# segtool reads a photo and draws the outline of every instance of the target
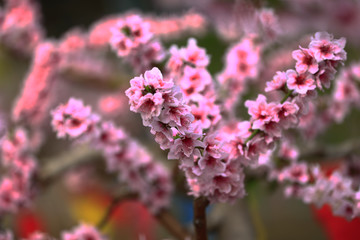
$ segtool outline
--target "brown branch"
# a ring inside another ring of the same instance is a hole
[[[130,200],[139,198],[137,193],[129,192],[114,198],[111,203],[104,215],[101,219],[97,225],[98,230],[99,229],[103,229],[106,225],[110,219],[112,215],[115,211],[119,204],[125,200]]]
[[[195,229],[195,239],[198,240],[207,240],[207,233],[206,214],[206,208],[209,203],[209,201],[204,197],[198,197],[194,199],[193,209],[194,207],[194,221],[193,221]]]
[[[165,210],[161,210],[160,213],[155,216],[159,223],[160,223],[175,237],[179,240],[188,240],[192,239],[191,234],[187,232],[187,231],[169,211],[164,209]]]

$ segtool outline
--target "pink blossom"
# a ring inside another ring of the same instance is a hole
[[[57,131],[57,136],[61,138],[65,137],[67,135],[72,138],[77,137],[86,132],[87,132],[89,127],[92,122],[90,116],[91,118],[91,109],[89,106],[85,106],[81,100],[71,98],[66,104],[58,106],[55,110],[52,111],[52,124],[53,128]]]
[[[198,48],[196,39],[192,38],[191,37],[188,41],[187,47],[185,48],[181,48],[180,50],[180,54],[185,63],[190,63],[196,66],[197,67],[206,67],[209,63],[209,57],[206,53],[205,49],[199,47]]]
[[[287,77],[286,73],[281,71],[277,71],[276,74],[271,81],[266,82],[266,85],[265,92],[269,92],[271,91],[283,89],[285,86],[287,81]]]
[[[266,142],[268,143],[272,142],[274,137],[278,138],[281,137],[282,129],[280,123],[274,121],[270,121],[270,122],[264,124],[262,131],[263,130],[269,136],[266,136]]]
[[[345,38],[335,39],[333,39],[333,35],[330,34],[326,32],[317,32],[314,37],[311,38],[311,41],[309,45],[309,48],[314,54],[315,59],[319,62],[325,60],[334,60],[338,61],[339,60],[343,61],[346,60],[346,53],[344,49],[346,42]]]
[[[242,122],[238,122],[236,126],[236,130],[237,132],[241,137],[247,139],[245,138],[251,137],[249,136],[253,133],[249,130],[251,130],[251,123],[248,121],[240,121]]]
[[[130,15],[125,18],[118,21],[115,26],[111,29],[112,35],[110,41],[111,47],[116,51],[119,56],[125,56],[129,54],[133,49],[139,47],[139,45],[147,43],[151,39],[153,35],[150,31],[150,27],[149,23],[145,22],[137,15]]]
[[[125,60],[130,63],[136,73],[140,73],[145,71],[152,67],[155,64],[160,62],[164,59],[165,55],[165,51],[164,51],[163,47],[159,41],[154,40],[147,43],[148,44],[141,45],[134,51],[130,53]]]
[[[170,53],[170,57],[167,63],[167,68],[171,71],[169,72],[175,73],[179,73],[184,64],[179,48],[176,46],[171,46],[169,50]]]
[[[203,129],[205,129],[210,128],[211,124],[211,121],[208,116],[211,112],[211,109],[204,104],[202,102],[201,105],[195,106],[197,105],[192,105],[191,113],[193,114],[195,121],[199,121],[200,122]]]
[[[186,165],[188,164],[193,165],[193,156],[196,155],[200,156],[200,152],[198,148],[205,148],[205,147],[204,143],[199,140],[198,140],[201,136],[201,135],[193,133],[187,133],[183,136],[178,137],[180,138],[175,139],[173,145],[172,145],[168,154],[168,158],[171,159],[179,159],[184,161],[185,159]]]
[[[170,89],[173,85],[173,84],[172,80],[164,80],[161,71],[157,68],[155,67],[150,70],[145,72],[144,77],[144,86],[149,86],[157,90],[165,90]]]
[[[291,144],[287,141],[283,140],[281,143],[278,155],[279,155],[279,157],[293,161],[297,160],[299,153],[298,149],[294,146],[290,145]]]
[[[207,153],[198,160],[199,171],[200,170],[197,174],[208,175],[210,176],[223,173],[225,171],[226,167],[226,160],[224,154],[220,154],[220,157],[217,157],[212,154],[207,154]]]
[[[312,74],[314,74],[319,70],[319,66],[317,62],[314,57],[314,55],[312,51],[308,49],[301,48],[298,50],[296,50],[292,52],[292,55],[293,57],[296,61],[296,65],[295,67],[297,72],[301,74],[306,72],[307,71]]]
[[[125,139],[125,133],[120,129],[116,128],[112,122],[102,122],[100,126],[98,131],[97,136],[94,141],[94,143],[96,147],[105,151],[111,151],[109,152],[117,151],[119,148],[119,141]]]
[[[316,83],[319,88],[322,89],[323,87],[328,88],[330,87],[331,79],[332,81],[335,77],[336,69],[333,67],[329,64],[324,63],[320,63],[320,70],[316,75]]]
[[[164,103],[163,93],[165,90],[165,94],[173,85],[173,81],[164,81],[161,73],[158,68],[154,68],[151,70],[145,72],[144,77],[142,76],[133,78],[130,82],[131,86],[127,91],[126,89],[126,94],[129,99],[130,104],[130,108],[132,111],[141,113],[144,120],[147,121],[153,117],[159,116]]]
[[[267,145],[264,139],[260,137],[257,136],[255,137],[246,143],[244,151],[244,154],[245,158],[244,163],[245,165],[250,164],[256,163],[258,159],[259,154],[265,154],[268,149]]]
[[[350,102],[358,102],[360,99],[360,93],[354,82],[349,79],[349,76],[348,78],[344,72],[336,83],[334,94],[334,99],[335,101],[352,103]]]
[[[206,86],[212,83],[211,75],[209,73],[206,69],[200,68],[193,68],[189,66],[185,66],[184,70],[184,74],[183,76],[180,80],[180,84],[181,88],[185,90],[191,87],[195,88],[194,89],[194,92],[200,92],[204,90]]]
[[[228,142],[224,148],[229,155],[229,159],[237,159],[241,158],[244,154],[245,152],[245,148],[244,146],[246,138],[244,138],[238,135],[234,134],[231,140],[228,140]]]
[[[293,70],[287,70],[286,73],[288,79],[287,80],[287,87],[292,90],[293,90],[297,93],[302,94],[306,94],[308,91],[313,90],[316,88],[315,82],[311,75],[310,75],[306,73],[300,74],[296,72]]]
[[[208,192],[204,195],[208,196],[208,197],[211,202],[233,202],[237,199],[241,198],[245,196],[244,179],[245,175],[241,166],[238,161],[231,161],[227,166],[226,170],[223,174],[215,176],[209,184],[208,180],[205,184],[208,185]]]
[[[238,43],[230,49],[226,56],[226,62],[225,69],[222,75],[226,75],[238,80],[241,81],[247,78],[255,78],[257,75],[259,70],[260,48],[254,42],[253,36],[249,36],[244,38]],[[227,77],[222,79],[227,79]]]
[[[280,181],[282,181],[286,180],[303,184],[309,181],[309,178],[307,166],[305,163],[295,163],[282,170],[278,177]]]
[[[299,108],[297,104],[292,102],[286,101],[284,103],[280,104],[278,104],[278,110],[277,114],[280,121],[281,126],[286,129],[292,126],[294,126],[298,123],[298,119],[297,114],[299,110]]]
[[[153,120],[151,123],[151,133],[155,135],[155,140],[158,144],[159,143],[161,149],[168,149],[173,141],[173,131],[163,122],[157,120]]]
[[[279,120],[276,113],[276,105],[273,103],[268,104],[266,101],[266,97],[264,95],[260,94],[259,94],[256,100],[257,101],[246,100],[245,105],[248,109],[248,111],[252,118],[253,122],[253,128],[256,129],[262,129],[263,131],[265,124],[270,122],[271,121],[278,122]]]
[[[192,127],[194,120],[194,116],[190,113],[189,108],[187,105],[181,105],[177,107],[165,107],[161,113],[159,117],[160,122],[163,122],[162,126],[170,128],[171,127],[175,127],[177,131],[183,134],[187,131],[193,130]]]

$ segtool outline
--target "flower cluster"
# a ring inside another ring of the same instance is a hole
[[[95,148],[101,151],[105,158],[108,171],[118,173],[120,182],[126,182],[132,191],[139,194],[140,199],[152,212],[157,213],[163,208],[167,207],[172,189],[170,182],[170,176],[166,169],[160,164],[155,162],[148,152],[135,141],[130,138],[121,128],[117,128],[112,122],[106,121],[102,121],[101,117],[91,112],[90,106],[85,106],[81,100],[71,98],[66,104],[58,106],[52,113],[52,125],[59,138],[69,137],[71,139],[89,143]]]
[[[30,141],[25,130],[21,128],[16,128],[12,134],[9,133],[1,142],[1,147],[2,165],[7,169],[8,173],[1,179],[0,186],[0,215],[9,212],[16,212],[21,207],[29,203],[32,193],[32,180],[37,167],[36,161],[31,154],[31,150]]]
[[[144,76],[135,77],[130,82],[131,86],[126,92],[129,99],[130,109],[141,114],[145,126],[151,127],[151,133],[155,135],[155,141],[159,143],[162,149],[170,149],[168,155],[168,159],[178,159],[180,162],[180,168],[185,171],[192,194],[206,196],[212,201],[230,201],[235,199],[244,195],[243,176],[242,169],[239,162],[231,161],[225,151],[220,145],[222,138],[215,133],[207,135],[204,140],[203,130],[203,126],[196,121],[190,107],[186,103],[181,92],[174,85],[172,80],[164,80],[162,74],[156,67],[151,70],[145,72]],[[198,60],[191,58],[195,62]]]
[[[251,116],[252,129],[259,130],[265,134],[265,138],[268,144],[272,142],[274,137],[280,137],[282,129],[296,126],[302,116],[308,113],[309,105],[309,100],[316,95],[315,89],[329,88],[330,82],[334,77],[336,71],[335,67],[346,59],[346,54],[344,50],[345,43],[345,39],[342,38],[338,40],[334,39],[332,35],[324,32],[318,33],[312,38],[308,49],[302,48],[293,52],[293,56],[296,61],[296,70],[290,69],[285,72],[277,72],[272,81],[266,83],[266,92],[280,90],[286,94],[280,103],[267,103],[265,97],[261,95],[254,101],[246,101],[245,104],[248,108]]]
[[[315,89],[329,88],[336,71],[334,67],[346,60],[346,54],[344,50],[345,39],[335,40],[329,33],[317,33],[311,40],[308,49],[302,48],[293,52],[293,56],[296,61],[296,70],[288,70],[284,72],[277,72],[272,81],[267,83],[266,91],[282,90],[286,94],[280,103],[267,102],[265,96],[259,95],[256,101],[249,101],[245,102],[251,116],[251,131],[253,135],[246,139],[247,143],[259,138],[259,132],[266,143],[259,155],[264,154],[268,150],[273,149],[273,143],[275,139],[281,136],[281,129],[296,126],[300,121],[300,125],[309,122],[309,111],[313,117],[314,105],[308,100],[316,96]],[[311,203],[321,206],[326,203],[333,207],[334,214],[344,216],[349,219],[359,216],[358,200],[358,194],[349,178],[337,171],[333,172],[329,176],[323,173],[318,166],[308,165],[304,162],[297,162],[298,152],[295,148],[290,146],[285,140],[281,145],[278,153],[279,159],[272,163],[268,161],[264,164],[268,166],[270,179],[287,184],[285,191],[286,196],[294,196],[300,198],[307,203]],[[334,96],[338,95],[340,99],[346,99],[342,95],[342,81],[348,81],[351,77],[337,83]],[[348,94],[351,99],[357,99],[356,94],[350,94],[358,90],[351,88]],[[339,75],[344,79],[344,72]]]
[[[315,88],[328,87],[328,84],[336,71],[335,66],[345,60],[347,54],[343,51],[345,39],[334,40],[332,36],[326,33],[317,33],[309,45],[310,50],[306,54],[312,54],[318,67],[316,72],[311,65],[314,64],[312,59],[308,61],[304,58],[298,57],[298,51],[293,54],[297,62],[297,70],[289,70],[277,73],[273,81],[267,84],[267,91],[284,90],[286,94],[281,102],[268,102],[265,96],[260,94],[255,101],[246,100],[245,105],[248,109],[251,116],[250,121],[245,121],[234,124],[225,122],[219,130],[220,134],[215,130],[204,133],[202,124],[196,124],[193,111],[189,112],[189,105],[193,99],[188,99],[178,92],[172,80],[164,80],[160,71],[155,68],[138,77],[133,78],[130,82],[131,86],[126,92],[129,99],[130,109],[141,114],[145,126],[150,126],[151,130],[162,149],[170,149],[168,159],[180,159],[180,167],[185,171],[192,194],[206,196],[212,201],[231,201],[244,195],[243,181],[244,177],[242,170],[243,166],[256,166],[259,159],[271,153],[276,139],[282,136],[282,130],[296,126],[302,114],[306,113],[309,99],[316,96]],[[195,40],[190,40],[187,48],[179,49],[173,46],[170,50],[172,54],[168,63],[171,78],[179,79],[183,78],[186,67],[199,68],[208,65],[208,59],[204,50],[197,48]],[[303,167],[294,166],[293,174],[304,171]],[[185,81],[179,81],[179,85],[190,85]],[[306,69],[303,65],[305,64],[309,65]],[[187,121],[181,121],[185,117]]]

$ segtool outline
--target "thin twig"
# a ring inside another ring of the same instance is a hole
[[[193,221],[195,229],[195,239],[198,240],[207,240],[207,233],[206,214],[206,208],[209,203],[209,201],[204,197],[198,197],[194,199],[194,207],[193,205],[194,211],[194,219]]]
[[[98,223],[97,226],[98,229],[103,229],[106,225],[110,219],[112,215],[115,211],[119,204],[125,200],[135,199],[138,198],[138,194],[136,193],[130,192],[128,193],[127,193],[117,197],[114,197],[110,205],[107,209],[104,215]]]
[[[179,240],[188,240],[192,239],[191,234],[187,232],[187,231],[178,221],[169,211],[164,209],[165,210],[162,210],[155,216],[159,223],[161,223],[173,236]]]

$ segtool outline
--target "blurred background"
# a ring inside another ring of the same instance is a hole
[[[41,20],[48,38],[57,39],[73,28],[81,28],[86,30],[97,21],[109,15],[125,13],[130,10],[135,10],[141,13],[165,17],[182,14],[190,10],[203,14],[208,23],[204,30],[193,34],[186,33],[175,38],[162,39],[164,46],[168,47],[174,44],[181,46],[186,45],[187,39],[192,36],[198,39],[198,45],[205,48],[211,57],[211,63],[208,69],[214,76],[224,68],[223,59],[229,46],[240,39],[244,25],[228,24],[245,16],[247,10],[242,8],[249,4],[255,8],[264,7],[273,9],[279,20],[280,37],[265,54],[264,70],[271,61],[272,50],[284,49],[286,55],[291,59],[291,49],[295,49],[306,41],[316,31],[330,31],[337,38],[346,36],[348,57],[346,65],[360,60],[360,30],[360,0],[292,0],[247,1],[217,0],[93,0],[70,0],[54,1],[42,0],[37,1],[41,15]],[[213,229],[212,239],[239,239],[231,236],[242,236],[242,239],[298,240],[307,239],[360,239],[360,220],[356,219],[350,222],[342,218],[333,216],[327,206],[320,209],[306,205],[297,199],[285,199],[281,186],[272,187],[264,180],[248,179],[247,184],[248,196],[234,205],[218,205],[209,207],[210,228]],[[36,197],[34,206],[28,209],[24,209],[15,216],[7,219],[7,223],[15,228],[18,236],[26,237],[30,232],[37,230],[45,231],[56,237],[65,229],[70,229],[79,222],[96,224],[103,215],[111,200],[108,190],[103,188],[104,184],[114,183],[114,176],[106,176],[104,166],[100,163],[95,166],[82,165],[68,172],[51,186]],[[84,99],[84,103],[92,105],[95,111],[102,112],[106,119],[113,119],[149,149],[159,161],[163,161],[171,169],[173,162],[166,161],[166,153],[162,152],[147,129],[142,125],[140,116],[129,111],[125,96],[120,94],[129,86],[128,82],[134,75],[131,69],[110,55],[111,82],[117,83],[100,82],[83,76],[66,76],[64,81],[58,82],[56,92],[58,99],[53,106],[63,103],[71,96]],[[127,201],[119,205],[105,231],[114,239],[172,239],[171,235],[155,220],[139,202]],[[5,122],[9,122],[9,114],[17,95],[20,91],[31,62],[30,58],[15,54],[2,45],[0,49],[0,105],[1,115]],[[359,139],[360,133],[360,110],[352,109],[342,124],[332,124],[327,131],[319,134],[313,141],[320,145],[336,146],[346,141]],[[47,134],[47,141],[39,151],[38,156],[40,163],[45,163],[70,148],[70,143],[65,140],[57,140],[49,124],[43,126]],[[186,226],[192,227],[192,201],[184,189],[173,196],[172,212]],[[247,120],[247,114],[241,106],[246,99],[254,98],[263,88],[263,83],[271,79],[261,79],[259,83],[251,83],[249,90],[239,103],[239,116]],[[106,114],[101,106],[101,99],[105,96],[116,96],[124,103],[114,107],[118,113]],[[225,235],[216,235],[218,221],[226,222]],[[344,158],[321,163],[330,168],[340,165]],[[272,76],[276,70],[286,70],[286,64],[282,64],[282,69],[273,69],[261,76]],[[290,60],[288,66],[293,66],[294,62]]]

